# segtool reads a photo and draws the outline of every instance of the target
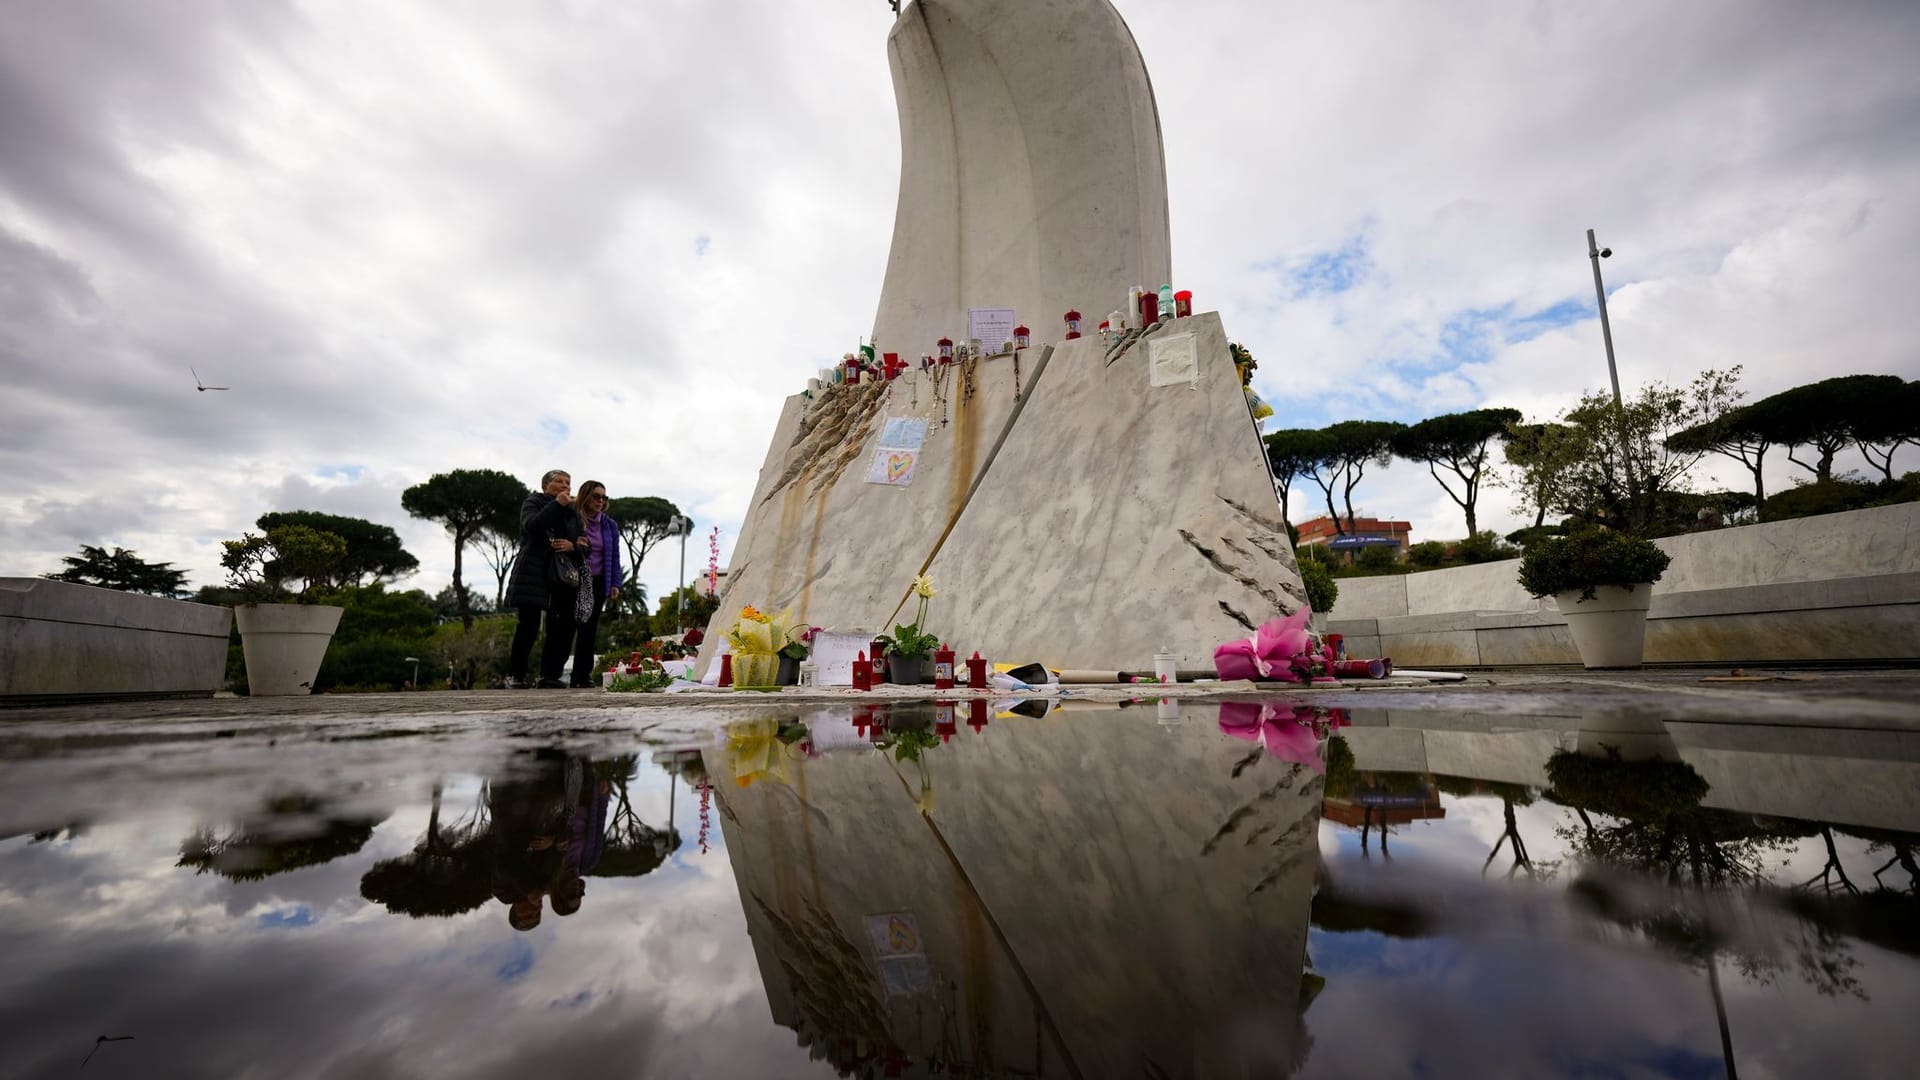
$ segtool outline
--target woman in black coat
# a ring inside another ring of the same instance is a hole
[[[508,688],[532,687],[528,669],[543,611],[546,616],[546,638],[542,649],[538,687],[562,689],[561,672],[574,640],[576,588],[566,587],[554,577],[553,562],[561,558],[583,566],[588,544],[580,517],[573,507],[570,475],[554,469],[543,476],[540,490],[529,494],[521,509],[521,541],[506,594],[507,603],[519,613],[509,655]]]

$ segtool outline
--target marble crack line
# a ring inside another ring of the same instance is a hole
[[[1298,765],[1272,786],[1258,793],[1254,798],[1231,814],[1227,820],[1203,846],[1201,852],[1203,856],[1212,853],[1223,839],[1235,832],[1243,821],[1257,812],[1264,805],[1278,798],[1281,793],[1292,788],[1298,771]]]
[[[1255,511],[1232,498],[1219,494],[1218,497],[1232,509],[1250,521],[1261,526],[1269,532],[1285,535],[1286,531],[1284,522],[1278,522],[1263,517]]]
[[[1197,553],[1218,571],[1265,599],[1281,612],[1288,611],[1288,605],[1282,594],[1239,569],[1224,562],[1214,550],[1200,543],[1194,534],[1181,528],[1178,533]]]
[[[1246,615],[1223,600],[1217,602],[1220,610],[1249,631],[1257,631],[1258,627]]]

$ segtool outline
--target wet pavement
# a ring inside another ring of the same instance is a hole
[[[0,1072],[13,1076],[357,1076],[1070,1076],[1705,1076],[1907,1076],[1920,1044],[1920,714],[1909,673],[1802,673],[1805,682],[1702,682],[1705,672],[1492,677],[1464,686],[1281,695],[1084,693],[1056,703],[798,697],[620,701],[616,695],[421,694],[274,702],[166,702],[0,712]]]

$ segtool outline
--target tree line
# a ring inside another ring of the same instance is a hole
[[[405,657],[420,656],[430,672],[451,663],[455,682],[472,685],[504,659],[511,620],[487,620],[501,625],[476,626],[477,617],[503,610],[505,588],[519,551],[521,506],[530,489],[505,471],[467,468],[438,474],[403,491],[400,505],[412,517],[441,524],[454,545],[453,582],[434,597],[419,589],[392,592],[387,587],[418,570],[419,560],[404,548],[395,528],[364,519],[309,510],[269,511],[255,521],[261,533],[297,525],[341,539],[346,555],[316,586],[328,600],[346,609],[315,687],[395,688],[417,674]],[[703,624],[717,602],[692,586],[668,594],[652,617],[638,570],[660,541],[680,535],[674,523],[686,520],[675,503],[655,495],[614,499],[607,508],[619,525],[625,560],[620,600],[602,621],[597,651],[633,645],[654,635],[675,633],[685,625]],[[189,592],[185,572],[166,562],[148,562],[131,550],[83,545],[51,579],[212,604],[238,603],[237,593],[221,585]],[[491,597],[466,585],[465,554],[476,548],[496,581]],[[228,672],[232,679],[245,678],[236,640]]]
[[[1514,408],[1485,408],[1437,416],[1409,425],[1388,421],[1348,420],[1319,429],[1282,429],[1263,437],[1285,515],[1294,481],[1304,478],[1319,490],[1338,534],[1347,535],[1355,518],[1352,496],[1370,466],[1383,467],[1396,458],[1423,464],[1463,514],[1469,538],[1479,534],[1478,510],[1485,486],[1499,482],[1514,489],[1539,530],[1550,513],[1570,522],[1598,524],[1642,534],[1671,527],[1702,498],[1689,499],[1691,471],[1710,453],[1741,462],[1753,478],[1753,496],[1724,501],[1760,515],[1768,500],[1762,472],[1766,453],[1777,448],[1809,473],[1814,486],[1842,483],[1833,473],[1834,456],[1852,446],[1883,476],[1862,497],[1900,488],[1891,464],[1900,446],[1920,443],[1920,384],[1890,375],[1848,375],[1797,386],[1748,404],[1737,384],[1743,368],[1737,365],[1724,371],[1708,369],[1683,388],[1652,382],[1618,404],[1607,393],[1589,392],[1557,421],[1528,424]],[[1495,446],[1514,474],[1501,480],[1492,471]]]

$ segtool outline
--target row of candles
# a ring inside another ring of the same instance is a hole
[[[1113,310],[1098,326],[1103,337],[1114,340],[1135,326],[1144,330],[1160,322],[1192,316],[1192,290],[1176,290],[1164,283],[1156,293],[1137,286],[1130,290],[1127,310]],[[863,375],[870,381],[890,381],[909,370],[910,364],[895,353],[883,353],[876,361],[872,347],[863,345],[861,352],[845,354],[839,366],[819,369],[820,385],[860,384]],[[987,355],[979,338],[957,344],[946,336],[937,341],[937,354],[922,354],[918,365],[921,370]],[[1024,325],[1017,325],[1012,341],[1000,343],[1001,354],[1031,347],[1031,330]],[[1083,315],[1076,309],[1064,313],[1065,339],[1074,340],[1082,337]]]
[[[886,653],[889,645],[884,639],[875,639],[871,644],[871,652],[862,649],[851,666],[852,689],[866,691],[887,681]],[[949,645],[941,642],[934,652],[934,689],[939,690],[954,689],[956,674],[955,653]],[[965,662],[968,689],[987,690],[986,661],[977,650]],[[718,682],[719,687],[733,686],[731,653],[720,656],[721,667]]]

